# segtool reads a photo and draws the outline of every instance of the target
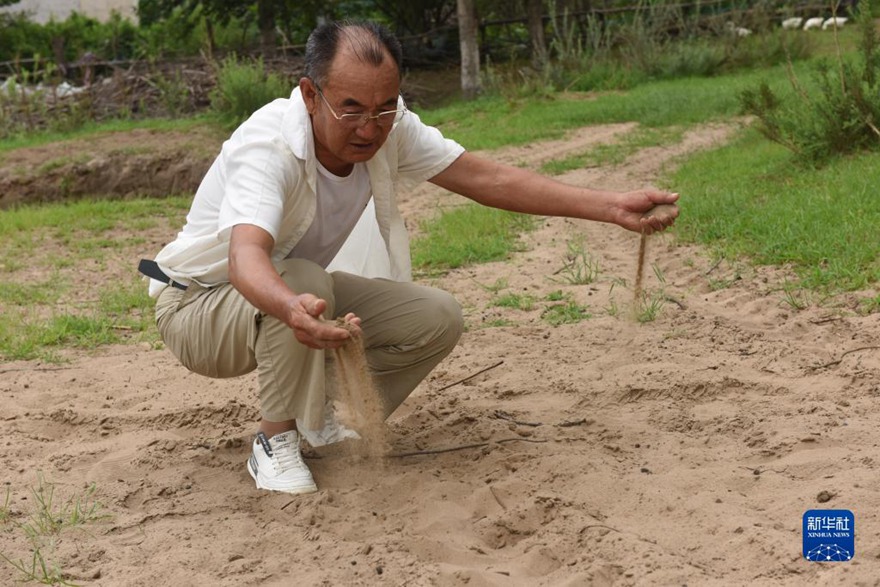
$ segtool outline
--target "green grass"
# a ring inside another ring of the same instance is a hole
[[[880,200],[876,196],[876,187],[880,181],[880,154],[866,154],[837,159],[820,169],[806,169],[795,165],[789,152],[749,131],[727,146],[691,156],[668,179],[668,184],[681,193],[682,215],[677,223],[677,234],[683,241],[704,243],[727,258],[746,257],[758,264],[790,266],[800,278],[799,286],[829,291],[854,290],[864,288],[880,279],[880,241],[876,238],[880,217]]]
[[[434,219],[422,223],[422,235],[412,241],[413,267],[425,272],[445,271],[472,264],[504,260],[514,251],[521,250],[520,233],[533,229],[536,220],[532,217],[471,204],[466,205],[444,212]]]
[[[27,504],[27,511],[15,512],[11,506],[12,493],[8,486],[4,505],[0,509],[0,529],[9,537],[0,553],[0,561],[17,570],[19,582],[52,585],[73,585],[57,561],[57,546],[72,532],[84,531],[85,527],[110,518],[103,511],[103,505],[95,498],[96,488],[94,483],[80,493],[66,497],[59,496],[53,483],[46,482],[40,474],[36,485],[31,488],[30,500],[21,502]],[[29,556],[25,559],[5,549],[15,542],[24,543]]]
[[[145,242],[139,231],[147,227],[167,224],[169,235],[179,230],[190,201],[188,197],[170,197],[163,199],[78,201],[74,203],[24,207],[0,212],[0,248],[6,253],[0,263],[0,356],[7,360],[30,359],[61,361],[60,351],[66,348],[93,349],[103,345],[133,340],[156,341],[152,300],[148,297],[145,285],[136,271],[136,250]],[[122,263],[126,266],[112,272],[113,277],[94,284],[82,278],[83,271],[106,269],[110,263]]]
[[[612,123],[637,122],[646,127],[686,126],[732,117],[740,113],[738,96],[740,92],[766,78],[770,79],[774,87],[788,84],[784,67],[767,69],[711,78],[690,78],[647,83],[627,92],[612,92],[597,94],[560,94],[547,98],[510,101],[495,97],[484,98],[468,103],[458,103],[420,114],[423,121],[437,126],[449,137],[474,150],[492,149],[510,145],[521,145],[541,140],[559,139],[569,130],[583,126]],[[799,64],[795,70],[802,71],[806,64]]]
[[[210,126],[216,128],[221,133],[222,124],[214,116],[208,114],[194,117],[181,119],[161,119],[131,120],[119,119],[96,123],[91,122],[78,129],[67,132],[43,132],[29,133],[0,141],[0,161],[4,152],[17,149],[34,147],[59,141],[94,138],[111,132],[125,132],[137,129],[143,130],[168,131],[185,131],[192,128]]]
[[[610,144],[599,145],[583,153],[571,156],[564,159],[549,161],[541,166],[540,171],[545,174],[556,175],[577,169],[592,167],[623,164],[627,158],[644,148],[668,145],[680,142],[683,137],[683,130],[678,128],[650,128],[640,127],[625,135],[620,141]]]

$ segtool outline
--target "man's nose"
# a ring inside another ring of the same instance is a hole
[[[382,130],[375,118],[370,118],[365,124],[357,129],[357,135],[362,138],[367,139],[373,139],[381,135]]]

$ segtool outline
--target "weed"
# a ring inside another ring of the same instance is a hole
[[[568,283],[574,285],[584,285],[593,283],[597,279],[600,269],[598,261],[595,259],[585,250],[583,238],[578,238],[567,243],[567,251],[563,267],[556,272]]]
[[[505,318],[498,318],[490,321],[486,322],[484,326],[488,328],[503,327],[507,327],[514,326],[515,322]]]
[[[30,560],[16,559],[4,552],[0,552],[0,558],[18,571],[20,575],[20,580],[49,585],[74,585],[65,578],[65,574],[58,564],[52,560],[57,542],[62,532],[81,528],[109,517],[102,513],[103,506],[95,499],[96,486],[92,484],[82,493],[66,499],[58,499],[56,493],[54,484],[46,482],[40,474],[36,486],[31,489],[32,498],[32,511],[27,514],[27,522],[14,522],[9,510],[11,490],[7,488],[6,504],[0,511],[0,521],[12,524],[14,530],[19,530],[28,541],[31,551]]]
[[[494,306],[517,309],[523,311],[529,311],[534,309],[536,300],[534,296],[527,294],[508,293],[497,297],[492,302]]]
[[[880,294],[872,298],[864,298],[859,301],[858,310],[859,314],[865,315],[880,312]]]
[[[806,290],[802,289],[797,285],[787,281],[783,285],[782,303],[794,310],[799,311],[809,307],[809,294]]]
[[[646,291],[642,292],[641,298],[636,301],[636,322],[643,323],[651,322],[657,319],[665,303],[665,296],[661,290],[657,290],[650,294]]]
[[[577,304],[573,299],[567,299],[559,303],[555,303],[548,306],[542,311],[541,318],[552,326],[558,326],[564,324],[573,324],[592,317],[588,307]]]

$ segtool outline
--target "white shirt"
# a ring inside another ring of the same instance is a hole
[[[265,229],[275,240],[270,260],[277,262],[286,257],[311,226],[316,211],[317,167],[311,122],[300,91],[297,87],[289,99],[278,99],[258,110],[227,140],[198,188],[185,225],[175,240],[164,247],[155,258],[168,277],[184,283],[191,280],[207,287],[228,282],[228,246],[232,228],[238,224],[250,224]],[[437,129],[423,124],[415,113],[410,112],[395,124],[382,148],[365,164],[372,192],[376,223],[388,254],[391,279],[403,281],[412,279],[408,236],[397,206],[398,189],[409,189],[443,171],[465,151],[459,144],[443,137]],[[151,279],[150,294],[156,297],[166,285]]]

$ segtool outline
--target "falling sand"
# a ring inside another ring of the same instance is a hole
[[[337,398],[346,408],[337,413],[344,424],[357,431],[361,437],[361,442],[351,443],[351,451],[358,456],[383,456],[389,453],[390,447],[385,424],[384,405],[369,370],[367,362],[361,333],[352,329],[348,323],[339,318],[337,325],[349,329],[352,335],[346,344],[334,350],[334,355],[336,366],[336,380]]]

